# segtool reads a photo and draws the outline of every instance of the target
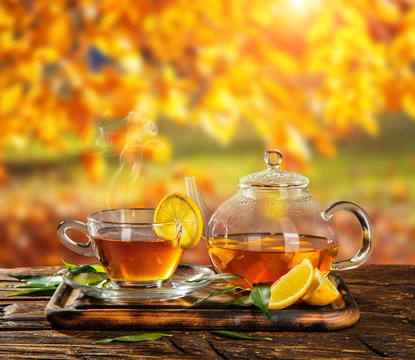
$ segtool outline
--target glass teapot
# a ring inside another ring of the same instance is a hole
[[[308,188],[309,179],[297,173],[284,171],[278,168],[283,158],[281,152],[275,149],[270,149],[264,154],[265,161],[268,166],[266,170],[245,176],[240,179],[237,193],[220,205],[211,217],[204,202],[195,177],[186,177],[187,194],[197,203],[208,226],[203,230],[206,237],[209,257],[216,271],[220,273],[230,272],[243,276],[253,284],[266,282],[270,285],[306,258],[325,275],[331,270],[345,270],[357,267],[366,261],[372,251],[374,242],[374,233],[372,224],[366,212],[356,204],[344,201],[335,203],[326,209],[309,195]],[[332,215],[340,210],[345,210],[354,214],[360,223],[363,235],[362,244],[356,255],[346,260],[336,260],[338,249],[338,233]]]

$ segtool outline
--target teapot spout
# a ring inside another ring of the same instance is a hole
[[[203,236],[206,236],[208,224],[211,217],[212,213],[206,204],[200,189],[198,181],[196,176],[186,176],[185,181],[187,196],[193,200],[198,207],[202,215],[203,221]]]

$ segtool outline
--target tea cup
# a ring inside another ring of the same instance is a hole
[[[65,220],[58,226],[57,233],[59,240],[67,247],[73,251],[86,256],[97,257],[108,276],[117,287],[160,287],[173,275],[181,259],[184,250],[178,246],[181,233],[181,223],[153,223],[154,209],[144,208],[136,208],[134,209],[115,209],[98,211],[88,215],[86,223],[74,220]],[[88,242],[84,243],[75,242],[67,234],[67,230],[78,230],[84,233],[88,238]],[[169,234],[168,239],[162,234]],[[169,231],[163,231],[168,227]]]

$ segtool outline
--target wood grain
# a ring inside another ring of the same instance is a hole
[[[54,330],[44,317],[43,312],[50,298],[37,296],[20,298],[5,298],[6,290],[0,290],[0,358],[15,359],[101,359],[109,358],[120,359],[308,359],[415,359],[415,320],[414,316],[415,298],[415,266],[387,266],[367,265],[357,269],[340,273],[354,297],[360,310],[360,319],[354,326],[343,330],[330,332],[272,331],[244,331],[245,334],[258,337],[264,336],[271,337],[274,341],[240,341],[223,338],[206,331],[187,331],[179,328],[174,331],[167,331],[174,336],[153,342],[129,343],[92,344],[93,340],[143,332],[142,330]],[[47,268],[0,269],[0,283],[13,283],[8,279],[3,279],[6,273],[22,274],[29,273],[43,275],[51,274],[57,269]]]
[[[321,308],[301,304],[279,311],[270,311],[271,321],[267,319],[261,311],[254,307],[243,308],[228,306],[227,302],[234,302],[236,298],[228,294],[221,295],[203,303],[196,307],[185,307],[195,302],[199,298],[219,290],[212,285],[183,299],[161,302],[154,302],[129,305],[124,305],[113,302],[107,302],[86,296],[78,289],[73,289],[65,283],[61,284],[48,304],[45,310],[45,317],[55,328],[83,329],[123,329],[170,330],[180,328],[188,330],[201,330],[213,328],[231,330],[337,330],[352,326],[359,319],[359,311],[353,299],[343,281],[339,277],[332,277],[337,286],[341,295],[336,301],[329,305]]]

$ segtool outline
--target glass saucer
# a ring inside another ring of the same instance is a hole
[[[159,288],[142,288],[130,289],[116,288],[111,286],[104,288],[85,285],[80,283],[74,279],[72,274],[66,272],[63,276],[63,280],[69,285],[74,288],[79,288],[84,294],[96,298],[111,301],[133,302],[150,301],[162,301],[180,298],[185,296],[208,285],[211,281],[189,282],[185,282],[191,280],[196,280],[206,276],[210,276],[216,273],[214,271],[204,266],[180,263],[175,272],[171,278]],[[105,273],[97,273],[104,280],[108,278]]]

